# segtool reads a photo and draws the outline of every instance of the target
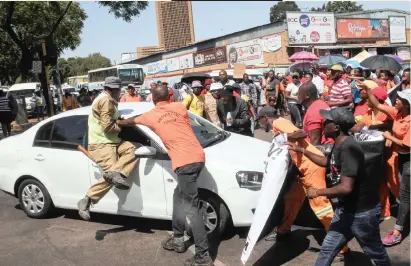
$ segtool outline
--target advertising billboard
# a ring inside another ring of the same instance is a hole
[[[167,60],[167,68],[168,72],[178,71],[180,68],[180,62],[178,57],[174,57],[174,58],[165,59]]]
[[[390,16],[389,19],[389,29],[390,43],[405,43],[407,42],[406,37],[406,19],[404,16],[400,17],[396,16]]]
[[[264,63],[264,56],[263,51],[264,41],[261,39],[255,39],[247,41],[232,44],[227,46],[227,55],[229,64],[233,67],[237,63],[242,63],[246,65],[256,65]]]
[[[163,73],[167,72],[167,64],[166,60],[162,60],[155,62],[145,65],[145,73],[151,75],[149,74]]]
[[[336,43],[335,28],[335,20],[334,13],[316,12],[309,13],[295,12],[287,12],[288,41],[289,44],[308,44],[331,43]]]
[[[337,19],[337,39],[357,39],[359,38],[364,39],[388,39],[389,35],[388,19],[374,19],[362,18],[360,19]]]
[[[270,36],[265,37],[261,38],[264,40],[264,52],[274,52],[282,48],[282,38],[281,34],[275,34]]]
[[[199,51],[196,53],[194,53],[194,66],[197,67],[205,66],[210,65],[223,63],[227,62],[226,47],[224,46],[225,47],[220,47],[204,50]]]
[[[179,57],[180,69],[181,70],[189,68],[193,68],[194,66],[193,58],[193,54],[188,54]]]

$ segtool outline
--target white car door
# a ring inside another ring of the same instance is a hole
[[[106,210],[123,214],[135,216],[152,217],[158,218],[166,216],[166,200],[164,190],[163,175],[161,162],[154,158],[139,158],[139,161],[131,176],[129,177],[132,183],[130,190],[119,190],[114,187],[102,198],[100,202],[93,207],[97,211],[102,211]],[[136,145],[151,146],[152,142],[146,133],[134,127],[125,127],[119,135],[123,140],[131,142]],[[95,163],[90,162],[90,177],[93,184],[100,178],[102,171]]]
[[[47,189],[53,197],[54,203],[57,207],[75,208],[78,201],[85,195],[90,184],[88,165],[88,158],[76,149],[81,142],[87,127],[87,116],[71,116],[55,120],[44,125],[38,130],[33,145],[33,149],[30,149],[28,156],[33,159],[28,160],[33,168],[37,172],[38,178],[45,179],[48,185]]]

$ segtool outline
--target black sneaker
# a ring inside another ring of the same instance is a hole
[[[202,254],[195,254],[192,258],[187,260],[184,262],[184,266],[212,266],[214,265],[213,261],[210,256],[208,252],[206,252]]]
[[[288,233],[282,234],[276,231],[275,231],[269,235],[265,238],[265,240],[271,242],[275,242],[273,241],[279,242],[287,240],[290,236],[291,231],[286,232]]]
[[[184,238],[184,237],[177,238],[172,235],[171,235],[167,237],[162,243],[163,248],[170,251],[174,251],[178,253],[184,253],[187,249],[185,245]]]

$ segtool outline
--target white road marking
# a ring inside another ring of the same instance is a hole
[[[226,266],[226,265],[217,259],[214,261],[214,265],[217,266]],[[195,248],[194,244],[192,245],[187,249],[194,254],[195,254]],[[167,231],[170,235],[173,234],[173,231]],[[184,240],[187,241],[188,239],[188,237],[186,236],[184,236]]]

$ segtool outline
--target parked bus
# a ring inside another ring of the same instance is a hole
[[[104,81],[106,77],[113,76],[120,78],[122,82],[122,86],[126,86],[131,83],[135,84],[135,85],[140,87],[144,81],[143,66],[136,64],[121,64],[123,65],[118,65],[106,68],[102,68],[94,70],[88,71],[89,83],[89,90],[93,90],[97,89],[98,90],[103,88]]]

